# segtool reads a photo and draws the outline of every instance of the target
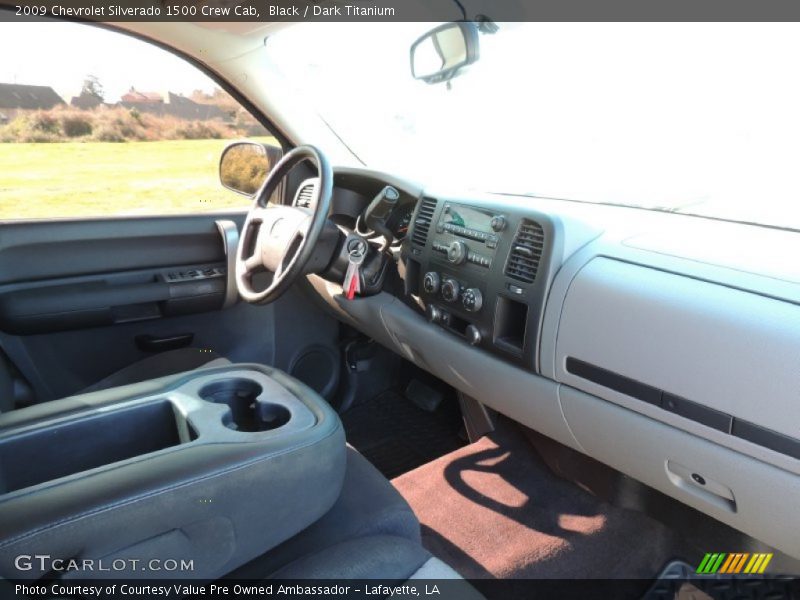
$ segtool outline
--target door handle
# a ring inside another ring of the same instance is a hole
[[[193,333],[186,333],[159,337],[148,334],[138,335],[135,338],[135,342],[138,349],[144,352],[154,353],[186,347],[192,343],[194,335]]]
[[[237,302],[238,298],[238,293],[235,276],[235,264],[237,249],[239,242],[239,233],[236,224],[230,220],[217,220],[216,223],[217,228],[222,238],[224,252],[226,257],[226,267],[227,271],[226,290],[223,306],[222,308],[228,308]]]
[[[733,490],[721,483],[671,460],[667,460],[666,465],[667,475],[672,484],[686,492],[718,507],[733,513],[737,513],[737,506]]]

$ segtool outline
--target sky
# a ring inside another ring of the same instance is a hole
[[[495,191],[523,191],[545,196],[687,209],[693,212],[800,227],[800,141],[800,79],[795,75],[800,51],[800,23],[770,23],[549,23],[501,24],[497,34],[480,36],[480,60],[448,87],[417,82],[410,77],[409,46],[419,33],[401,25],[376,25],[368,29],[349,24],[335,27],[336,41],[329,36],[334,28],[311,23],[281,32],[265,46],[294,81],[306,89],[305,96],[319,100],[318,109],[366,163],[380,169],[407,173],[423,181]]]
[[[660,206],[681,207],[753,221],[800,224],[800,179],[796,175],[800,154],[800,78],[795,76],[800,49],[800,23],[657,23],[653,24],[573,23],[502,24],[498,34],[481,36],[481,59],[449,87],[427,85],[410,78],[409,46],[428,26],[424,24],[306,24],[278,32],[266,45],[264,61],[273,60],[302,97],[313,99],[326,120],[369,165],[427,180],[442,179],[497,191],[525,191],[548,196]],[[213,90],[213,83],[193,67],[162,50],[125,36],[83,25],[63,23],[0,23],[0,81],[53,86],[68,102],[88,73],[98,76],[112,102],[133,85],[143,91],[191,93],[195,89]]]
[[[106,101],[114,102],[132,86],[143,91],[171,92],[190,94],[194,89],[213,90],[213,82],[193,66],[163,50],[125,35],[86,25],[53,22],[41,23],[0,23],[0,83],[13,83],[52,86],[66,102],[79,92],[83,81],[88,74],[97,75],[106,92]]]

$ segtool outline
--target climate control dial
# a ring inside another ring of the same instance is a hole
[[[460,293],[460,284],[453,279],[446,279],[442,284],[441,289],[442,297],[448,302],[454,302],[458,301]]]
[[[483,301],[481,291],[476,288],[467,288],[462,295],[462,304],[465,309],[470,312],[477,312],[481,309]]]
[[[424,275],[423,286],[424,290],[429,294],[435,294],[439,292],[440,286],[440,275],[436,272],[429,272]]]
[[[429,321],[432,323],[439,323],[444,321],[444,314],[442,310],[437,307],[433,305],[429,305],[426,307],[426,311]]]
[[[479,329],[475,325],[471,324],[467,326],[465,332],[465,336],[469,344],[475,346],[480,344],[482,340],[482,337]]]

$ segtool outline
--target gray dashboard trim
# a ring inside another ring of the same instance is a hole
[[[800,539],[794,499],[800,497],[800,479],[795,475],[666,424],[567,386],[561,386],[561,401],[568,421],[586,454],[670,496],[795,557],[800,557]],[[688,473],[697,473],[707,481],[705,487],[694,483]]]
[[[593,243],[581,250],[568,262],[556,278],[545,314],[541,347],[543,375],[569,384],[601,398],[720,444],[791,472],[800,474],[800,461],[740,437],[729,435],[637,400],[629,396],[590,382],[583,382],[566,372],[563,355],[556,355],[556,345],[561,335],[562,313],[571,287],[586,267],[595,260],[621,260],[626,264],[671,275],[679,274],[702,285],[715,284],[736,294],[749,292],[769,303],[777,291],[766,284],[771,281],[781,288],[783,283],[750,273],[744,273],[667,256],[616,246],[607,239]],[[755,420],[758,425],[784,433],[794,420],[787,414],[780,416],[772,410],[773,417],[767,423],[762,414],[770,411],[770,405],[761,406],[758,413],[743,414],[737,409],[716,403],[711,407],[747,421]],[[706,405],[706,397],[686,393],[684,389],[667,390],[689,398]],[[584,331],[586,344],[597,344],[589,327]],[[781,298],[788,306],[796,307],[796,297]],[[651,365],[650,370],[659,369],[665,373],[670,372],[667,365]],[[628,364],[622,374],[636,377]],[[637,335],[635,331],[619,331],[629,337]],[[644,378],[650,385],[659,385],[658,381]],[[753,401],[761,397],[763,390],[759,393],[753,392]],[[606,318],[601,314],[597,314],[594,306],[594,316],[598,319]],[[602,367],[611,368],[615,366],[603,362]],[[783,387],[788,391],[792,386],[787,382]],[[577,356],[587,361],[590,356]],[[716,278],[709,281],[711,274]],[[661,385],[666,388],[672,385]]]

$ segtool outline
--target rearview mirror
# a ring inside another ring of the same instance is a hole
[[[444,24],[430,31],[418,39],[410,48],[412,76],[425,82],[431,84],[449,80],[458,74],[459,70],[477,61],[479,57],[479,38],[477,25],[473,22],[459,21]]]
[[[244,195],[253,196],[261,188],[268,174],[282,157],[282,149],[273,146],[246,141],[230,143],[223,151],[220,159],[219,174],[221,184],[226,188]]]

